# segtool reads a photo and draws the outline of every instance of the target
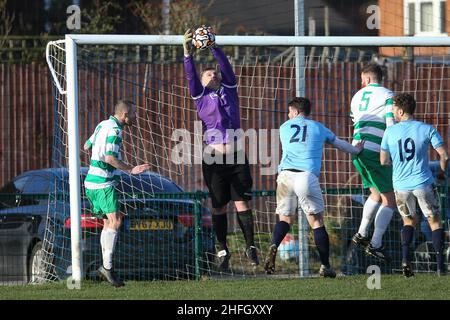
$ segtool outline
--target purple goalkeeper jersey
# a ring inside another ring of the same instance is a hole
[[[211,50],[220,67],[222,78],[220,89],[216,90],[212,90],[203,86],[196,71],[192,56],[184,57],[184,67],[186,76],[189,82],[189,87],[190,93],[195,102],[198,115],[203,124],[203,132],[206,136],[206,144],[222,144],[231,142],[227,130],[232,129],[236,130],[240,128],[239,100],[237,92],[237,81],[231,65],[222,50],[218,48],[212,48]]]

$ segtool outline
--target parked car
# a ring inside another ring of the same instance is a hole
[[[0,189],[0,281],[36,282],[46,278],[66,278],[71,274],[70,211],[68,191],[68,171],[63,168],[52,168],[24,172]],[[137,177],[122,173],[118,187],[120,194],[121,211],[126,214],[120,231],[114,257],[115,269],[122,278],[136,280],[162,278],[166,279],[185,278],[195,275],[195,243],[194,213],[195,201],[182,197],[183,190],[172,181],[156,173],[144,173]],[[84,196],[84,189],[82,186],[82,211],[81,215],[83,266],[87,278],[95,277],[96,270],[101,264],[100,232],[103,227],[103,221],[92,216],[90,203]],[[201,205],[201,268],[205,270],[205,265],[214,255],[214,243],[210,210]],[[82,168],[80,180],[84,180],[88,168]],[[181,194],[177,199],[163,194]]]

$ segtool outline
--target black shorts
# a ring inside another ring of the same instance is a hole
[[[230,200],[237,201],[248,201],[252,199],[252,179],[248,160],[245,156],[245,164],[233,164],[237,162],[235,161],[231,164],[227,164],[225,158],[222,164],[217,163],[211,164],[202,163],[202,170],[205,182],[211,195],[212,203],[212,208],[220,208],[226,205]],[[238,157],[236,152],[234,155],[234,161]]]

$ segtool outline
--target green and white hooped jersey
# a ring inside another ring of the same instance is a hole
[[[86,143],[92,150],[92,155],[88,173],[85,179],[85,187],[88,189],[100,189],[115,185],[119,179],[118,170],[104,161],[107,155],[111,155],[121,160],[120,148],[122,143],[122,129],[123,125],[114,117],[112,116],[107,120],[105,120],[98,124],[94,132],[86,142]]]
[[[393,122],[392,104],[392,100],[394,93],[378,84],[370,84],[358,91],[353,97],[351,103],[351,116],[354,123],[354,127],[353,144],[356,144],[358,140],[365,140],[364,149],[379,153],[382,139],[386,125],[386,119],[391,117]]]

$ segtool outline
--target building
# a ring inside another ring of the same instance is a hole
[[[381,19],[379,36],[385,36],[447,36],[450,32],[450,0],[379,0],[380,14]],[[442,55],[450,53],[449,48],[431,47],[433,48],[414,48],[414,55]],[[405,48],[381,48],[381,54],[387,56],[403,56],[408,54]]]

